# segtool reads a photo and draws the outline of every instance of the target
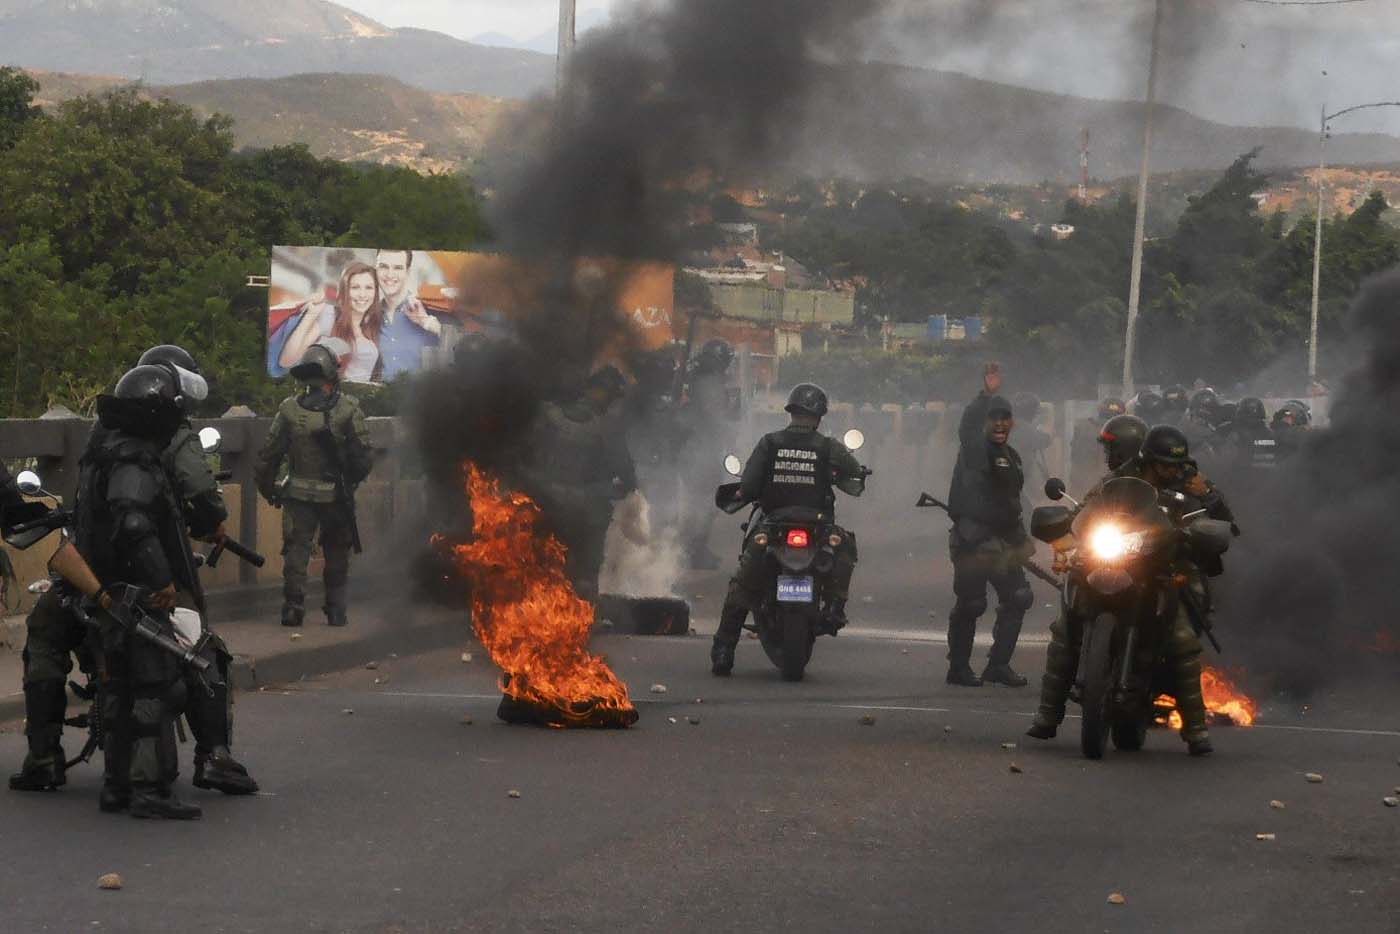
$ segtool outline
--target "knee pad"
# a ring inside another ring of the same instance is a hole
[[[1029,610],[1034,604],[1034,594],[1028,586],[1016,589],[1012,595],[1009,604],[1010,609],[1022,614]]]
[[[981,617],[988,610],[988,601],[985,595],[978,597],[958,597],[951,614],[955,617],[976,619]]]

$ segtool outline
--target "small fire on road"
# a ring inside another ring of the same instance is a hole
[[[1218,670],[1205,666],[1202,672],[1202,691],[1208,713],[1213,723],[1245,727],[1252,726],[1257,718],[1258,711],[1256,703],[1233,683],[1231,679]],[[1175,698],[1169,695],[1159,695],[1154,702],[1157,712],[1157,722],[1168,726],[1174,730],[1180,730],[1183,722],[1177,709]]]
[[[471,584],[474,630],[503,674],[500,684],[504,697],[500,715],[509,721],[568,728],[623,728],[638,722],[638,715],[625,685],[603,660],[586,649],[595,608],[577,595],[565,572],[566,548],[556,537],[539,529],[540,507],[524,494],[503,489],[501,482],[470,463],[465,470],[473,515],[474,536],[470,543],[448,546],[438,539],[439,546],[449,548],[455,564]]]

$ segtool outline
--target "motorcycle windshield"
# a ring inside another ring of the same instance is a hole
[[[1144,480],[1132,477],[1123,477],[1109,480],[1075,520],[1074,529],[1076,535],[1082,536],[1089,525],[1099,519],[1109,516],[1113,516],[1128,520],[1130,526],[1140,529],[1170,526],[1170,520],[1159,507],[1158,491]]]

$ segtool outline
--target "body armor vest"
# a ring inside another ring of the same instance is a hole
[[[788,507],[803,507],[829,511],[834,501],[831,478],[830,439],[817,432],[796,432],[785,430],[768,436],[771,446],[760,503],[765,514]]]
[[[283,401],[280,413],[289,424],[288,477],[284,493],[287,498],[311,503],[331,503],[336,500],[335,465],[327,453],[325,441],[317,433],[329,428],[338,444],[351,432],[354,403],[341,394],[329,409],[307,409],[296,398]]]

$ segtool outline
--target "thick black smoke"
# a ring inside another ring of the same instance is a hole
[[[412,416],[426,472],[434,488],[434,514],[458,515],[456,535],[467,514],[452,504],[463,463],[474,460],[511,480],[515,467],[532,453],[523,449],[541,401],[568,396],[602,359],[625,359],[635,332],[617,306],[630,261],[680,260],[680,234],[688,221],[682,190],[700,178],[740,182],[785,157],[785,145],[805,120],[815,71],[858,47],[859,26],[882,5],[879,0],[683,0],[669,4],[645,4],[619,13],[614,28],[591,35],[580,48],[559,99],[538,99],[500,132],[498,157],[489,214],[498,249],[526,263],[498,274],[530,279],[525,283],[497,283],[485,293],[529,295],[528,306],[511,309],[512,339],[463,348],[455,365],[422,378]]]
[[[1272,678],[1276,687],[1304,693],[1363,673],[1395,672],[1397,639],[1400,635],[1400,585],[1395,574],[1400,547],[1400,348],[1400,270],[1372,280],[1359,297],[1349,327],[1358,362],[1333,405],[1330,428],[1317,432],[1294,459],[1286,463],[1272,487],[1244,500],[1263,504],[1243,516],[1246,535],[1231,562],[1234,580],[1228,590],[1227,628],[1252,672]]]

